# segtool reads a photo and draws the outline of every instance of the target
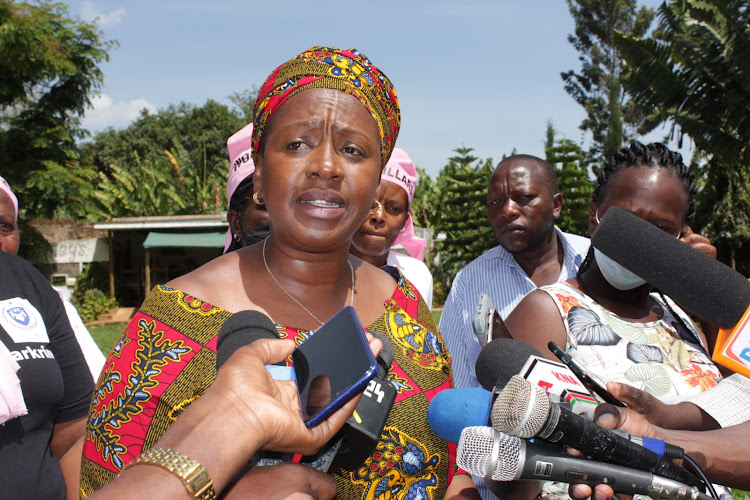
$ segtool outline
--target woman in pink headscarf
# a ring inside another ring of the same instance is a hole
[[[234,134],[227,141],[230,164],[227,186],[227,197],[229,206],[227,212],[227,218],[229,225],[224,252],[227,253],[256,243],[266,238],[269,233],[269,218],[265,205],[259,202],[253,192],[253,174],[255,170],[255,166],[251,156],[253,124],[250,123]]]
[[[418,181],[418,175],[411,159],[403,149],[394,148],[392,155],[382,173],[380,185],[368,217],[354,235],[350,253],[377,267],[392,266],[397,268],[413,283],[430,309],[432,304],[433,286],[433,277],[424,262],[425,240],[415,236],[410,209]],[[390,248],[400,244],[409,255],[394,251]]]

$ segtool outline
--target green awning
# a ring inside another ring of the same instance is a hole
[[[172,233],[150,232],[143,244],[143,248],[172,247],[192,247],[215,248],[224,248],[226,237],[226,231],[223,232],[182,233]]]

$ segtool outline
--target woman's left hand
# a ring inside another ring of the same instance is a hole
[[[706,237],[692,231],[690,227],[686,225],[686,229],[683,233],[680,239],[687,244],[716,260],[717,255],[717,251],[716,247],[712,245],[710,240]]]

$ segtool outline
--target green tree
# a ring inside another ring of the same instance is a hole
[[[90,198],[97,200],[96,209],[90,211],[96,218],[107,217],[217,213],[226,207],[226,181],[229,167],[225,140],[245,124],[242,118],[228,107],[209,100],[201,107],[185,103],[172,105],[153,114],[144,109],[138,118],[127,127],[120,130],[110,129],[97,135],[93,141],[85,145],[83,149],[85,159],[97,173],[98,183]],[[137,188],[143,192],[133,192]]]
[[[734,266],[734,251],[750,239],[748,220],[750,209],[747,180],[750,176],[750,10],[744,0],[674,0],[659,7],[659,25],[652,38],[641,38],[625,34],[617,34],[615,40],[628,68],[624,82],[630,94],[652,110],[642,128],[645,133],[664,122],[671,124],[671,134],[682,143],[683,135],[688,135],[696,145],[697,153],[694,167],[698,174],[698,186],[696,229],[704,231],[720,249],[720,257]]]
[[[564,139],[554,140],[552,146],[546,149],[546,160],[556,168],[559,190],[563,196],[564,202],[560,218],[556,223],[563,231],[588,237],[588,221],[589,205],[592,199],[593,187],[588,172],[582,148],[572,140]]]
[[[68,166],[79,158],[76,141],[87,135],[80,125],[80,118],[95,92],[100,88],[103,80],[100,64],[108,60],[108,52],[117,42],[104,40],[95,25],[70,18],[66,4],[43,1],[32,3],[0,0],[0,135],[0,169],[24,202],[22,208],[24,215],[50,217],[82,196],[90,188],[77,181],[78,176],[62,175]]]
[[[246,89],[242,91],[232,93],[228,98],[238,111],[245,123],[249,123],[253,121],[254,114],[253,111],[255,102],[260,91],[260,87],[254,84],[250,89]]]
[[[581,65],[579,72],[571,70],[561,74],[566,92],[585,109],[587,115],[579,127],[583,130],[591,133],[593,143],[586,156],[589,162],[598,163],[618,150],[624,142],[633,139],[637,127],[642,120],[643,112],[636,100],[631,99],[623,92],[621,83],[622,63],[619,52],[614,42],[615,31],[631,33],[635,36],[644,36],[654,16],[654,12],[646,7],[637,8],[636,0],[566,0],[575,23],[575,33],[568,36],[568,40],[579,53]]]
[[[458,154],[450,158],[448,163],[441,171],[436,180],[437,203],[435,211],[430,215],[436,237],[435,249],[438,254],[439,263],[432,277],[448,290],[455,274],[468,263],[496,244],[487,213],[487,194],[489,179],[494,169],[491,157],[483,161],[471,154],[472,148],[461,147],[453,150]],[[445,239],[440,238],[441,233],[445,235]]]

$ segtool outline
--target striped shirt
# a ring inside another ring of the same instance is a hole
[[[473,318],[480,293],[487,293],[500,316],[505,319],[526,294],[537,287],[510,253],[499,245],[483,254],[467,265],[456,275],[443,309],[439,324],[439,328],[447,348],[453,359],[452,367],[455,387],[480,387],[475,372],[475,363],[481,348],[473,327]],[[558,281],[567,280],[575,276],[578,268],[586,256],[590,243],[588,238],[565,233],[556,228],[557,234],[563,246],[564,257]]]
[[[505,319],[526,294],[537,287],[508,251],[498,244],[468,264],[456,275],[443,309],[438,328],[452,358],[453,379],[455,387],[480,387],[475,372],[475,363],[481,348],[473,327],[473,318],[480,293],[487,293],[500,316]],[[590,245],[588,238],[566,233],[556,228],[558,237],[563,245],[564,257],[558,281],[567,280],[575,276],[578,268],[585,258]],[[486,485],[484,478],[471,476],[482,498],[486,500],[497,498]]]

